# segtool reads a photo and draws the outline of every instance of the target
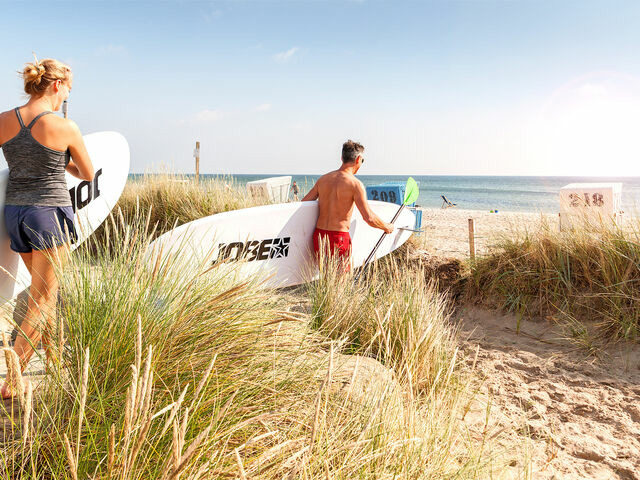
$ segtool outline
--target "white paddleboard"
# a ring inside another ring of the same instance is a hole
[[[162,235],[151,244],[154,252],[159,253],[165,258],[170,255],[175,255],[181,265],[196,267],[206,261],[214,263],[221,259],[230,260],[243,259],[236,267],[242,276],[261,272],[270,277],[266,280],[269,286],[282,287],[304,283],[317,277],[312,239],[318,215],[317,201],[262,206],[221,213],[190,222]],[[367,225],[355,208],[350,227],[353,267],[360,267],[384,232]],[[415,221],[414,213],[405,208],[395,223],[396,228],[392,234],[386,236],[374,258],[379,258],[398,248],[411,236]],[[400,206],[386,202],[368,201],[372,210],[385,221],[390,221]]]
[[[79,239],[72,245],[72,249],[77,248],[90,234],[94,232],[107,217],[117,202],[124,188],[129,172],[130,153],[127,141],[121,134],[114,132],[101,132],[87,135],[83,137],[96,173],[92,181],[79,180],[67,173],[66,179],[75,215],[75,224]],[[0,305],[5,305],[31,284],[31,277],[19,254],[10,249],[10,241],[6,231],[4,220],[4,201],[8,177],[8,169],[3,169],[0,174]]]

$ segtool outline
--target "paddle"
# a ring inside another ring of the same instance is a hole
[[[397,219],[406,205],[414,203],[418,197],[419,193],[419,188],[415,180],[411,177],[409,177],[406,184],[404,198],[400,207],[392,219],[390,223],[394,223]],[[357,281],[362,273],[373,258],[377,250],[387,234],[383,233],[371,252],[366,259],[361,269],[356,275],[354,280]]]

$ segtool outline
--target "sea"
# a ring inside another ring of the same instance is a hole
[[[623,184],[622,191],[623,211],[637,214],[640,210],[640,177],[589,177],[517,176],[413,176],[421,188],[417,204],[427,208],[440,208],[443,203],[442,194],[460,209],[497,211],[558,213],[559,209],[558,195],[561,188],[570,183],[619,182]],[[247,182],[280,175],[275,174],[253,174],[221,175],[201,174],[201,178],[220,178],[243,186]],[[380,175],[356,175],[366,185],[378,185],[385,182],[406,182],[408,176]],[[313,185],[320,175],[292,175],[292,181],[296,181],[301,190],[300,199]]]

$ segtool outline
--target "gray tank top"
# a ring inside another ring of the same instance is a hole
[[[33,119],[29,125],[25,126],[18,107],[15,111],[21,127],[19,133],[1,146],[9,168],[9,174],[6,192],[5,205],[66,206],[72,205],[65,177],[65,168],[69,161],[70,156],[68,151],[59,151],[45,146],[38,142],[31,134],[32,127],[41,117],[52,112],[46,111],[41,113]]]

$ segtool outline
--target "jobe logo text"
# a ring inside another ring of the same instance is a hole
[[[283,237],[281,238],[273,238],[260,241],[256,240],[249,240],[245,242],[220,243],[218,256],[216,262],[227,260],[237,260],[258,261],[277,258],[283,258],[288,257],[290,241],[290,237]]]
[[[69,191],[70,196],[74,213],[78,210],[82,209],[90,203],[94,199],[100,196],[99,181],[99,177],[102,173],[102,169],[100,169],[96,172],[92,181],[83,181],[76,187],[72,187]]]

